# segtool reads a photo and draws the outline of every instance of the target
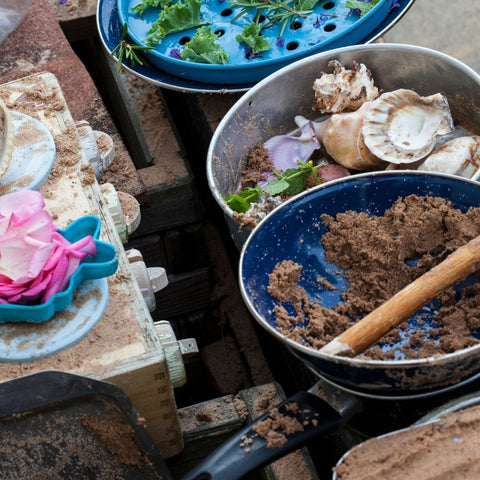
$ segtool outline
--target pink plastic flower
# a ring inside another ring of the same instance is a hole
[[[32,304],[46,302],[54,294],[62,291],[67,287],[70,277],[87,255],[95,256],[96,251],[95,239],[89,235],[72,244],[59,233],[50,215],[43,209],[45,205],[43,197],[38,191],[26,190],[0,196],[0,303]]]

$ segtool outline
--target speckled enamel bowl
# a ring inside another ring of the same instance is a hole
[[[271,212],[253,231],[242,248],[239,269],[239,281],[242,296],[248,308],[258,323],[319,375],[338,386],[362,395],[393,397],[418,396],[453,388],[463,382],[468,382],[480,374],[480,344],[442,356],[421,359],[373,360],[360,356],[349,358],[324,354],[304,344],[297,343],[281,334],[276,328],[276,319],[272,309],[279,303],[267,292],[268,276],[277,264],[285,260],[291,260],[303,266],[300,284],[307,292],[312,301],[332,309],[341,299],[341,295],[348,285],[343,276],[338,275],[339,267],[328,263],[320,239],[327,229],[320,218],[322,214],[334,215],[350,210],[365,212],[375,215],[382,215],[398,198],[414,194],[422,196],[437,196],[451,201],[454,207],[464,212],[470,207],[480,207],[480,184],[474,181],[450,175],[411,171],[388,171],[356,175],[323,184],[288,200]],[[422,310],[422,329],[435,328],[432,312],[428,307]],[[317,281],[320,276],[335,286],[335,290],[321,289]],[[407,328],[416,332],[420,324],[412,317]],[[400,350],[400,341],[390,348]],[[473,336],[480,339],[480,331]]]

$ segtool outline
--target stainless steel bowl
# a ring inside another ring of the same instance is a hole
[[[312,111],[314,98],[313,83],[322,71],[331,71],[328,62],[335,58],[348,68],[354,60],[363,63],[371,70],[377,86],[386,91],[402,88],[413,89],[423,96],[439,92],[447,96],[453,116],[471,127],[480,123],[480,76],[470,67],[450,56],[430,49],[416,46],[393,44],[370,44],[346,47],[324,52],[299,61],[284,68],[271,75],[256,85],[238,100],[221,121],[212,138],[207,157],[207,177],[211,191],[224,213],[231,234],[238,248],[243,245],[249,234],[250,230],[241,230],[232,217],[233,213],[224,200],[224,196],[235,193],[240,185],[242,171],[245,167],[247,155],[254,145],[274,135],[288,133],[295,129],[294,118],[298,114],[314,120],[319,115]]]

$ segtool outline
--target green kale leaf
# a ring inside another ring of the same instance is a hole
[[[198,63],[217,64],[229,64],[229,56],[219,44],[215,43],[217,36],[214,32],[211,31],[211,27],[203,26],[197,30],[195,34],[190,41],[185,44],[181,52],[182,59]]]
[[[304,14],[308,14],[312,12],[315,6],[318,2],[320,0],[296,0],[298,1],[294,4],[296,10]]]
[[[173,0],[143,0],[138,4],[131,8],[131,11],[139,16],[142,16],[145,10],[150,7],[158,7],[165,8],[173,4]]]
[[[170,33],[173,33],[208,24],[208,22],[202,20],[200,10],[202,4],[202,0],[180,0],[175,4],[171,5],[163,9],[159,15],[158,19],[153,23],[149,31],[146,41],[147,45],[153,45],[157,44]]]
[[[234,38],[240,43],[245,43],[249,47],[250,47],[253,54],[257,54],[263,51],[267,51],[271,48],[268,42],[261,33],[261,26],[257,23],[254,22],[246,26],[245,26],[241,34],[239,34]]]
[[[380,0],[372,0],[369,2],[357,0],[346,0],[345,5],[346,8],[354,9],[360,11],[360,17],[361,17],[368,13]]]

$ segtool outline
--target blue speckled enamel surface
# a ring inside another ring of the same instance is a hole
[[[303,266],[300,285],[305,288],[311,298],[328,307],[334,307],[340,300],[340,296],[347,286],[344,277],[338,274],[339,268],[326,262],[320,240],[326,229],[319,217],[323,214],[335,215],[349,210],[363,211],[373,215],[382,215],[398,198],[413,194],[424,196],[438,196],[450,200],[456,208],[465,211],[471,206],[480,207],[480,184],[454,176],[426,174],[417,172],[378,172],[349,177],[311,190],[283,204],[268,216],[252,233],[243,248],[240,263],[240,277],[242,294],[247,305],[261,325],[282,340],[286,340],[275,330],[275,318],[272,311],[277,302],[267,293],[268,275],[279,262],[290,259]],[[352,360],[322,355],[310,348],[286,341],[294,352],[321,374],[336,382],[348,384],[352,388],[368,388],[399,392],[406,389],[422,390],[430,385],[441,387],[456,372],[467,376],[479,370],[479,347],[471,347],[447,359],[408,361],[397,355],[398,361],[373,361],[358,357]],[[422,311],[423,327],[426,331],[433,326],[432,313],[428,308]],[[317,277],[324,277],[338,289],[331,291],[318,285]],[[446,373],[435,378],[428,370],[437,364],[435,372],[440,374],[444,368]],[[416,330],[419,326],[415,318],[411,318],[409,328]],[[426,376],[421,383],[413,385],[413,379],[419,375]]]

